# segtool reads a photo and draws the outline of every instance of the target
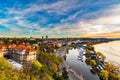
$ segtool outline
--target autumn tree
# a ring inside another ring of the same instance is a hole
[[[86,49],[85,55],[88,59],[90,56],[90,50]]]
[[[95,65],[96,67],[96,61],[92,59],[90,61],[90,65],[94,67]]]
[[[5,58],[0,58],[0,70],[4,70],[10,68],[11,68],[11,66]]]
[[[94,50],[94,46],[93,48],[92,44],[88,43],[86,47],[86,49],[91,50],[95,51]]]
[[[42,67],[42,65],[39,61],[35,60],[32,64],[32,68],[35,70],[36,70],[40,71]]]
[[[104,61],[106,57],[100,52],[96,52],[96,54],[98,58],[101,57],[102,61]]]
[[[100,73],[100,78],[103,80],[108,80],[109,76],[109,72],[105,70],[101,70]]]
[[[116,74],[118,74],[119,70],[119,68],[111,63],[105,63],[105,67],[106,65],[105,69],[110,72]]]

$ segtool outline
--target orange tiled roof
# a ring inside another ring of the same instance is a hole
[[[17,46],[14,44],[9,44],[9,46],[8,44],[9,48],[15,48]]]
[[[34,48],[28,46],[31,46],[28,44],[21,44],[17,46],[16,46],[15,50],[17,50],[21,49],[26,51],[27,52],[34,52],[35,51]]]
[[[33,52],[36,51],[32,48],[28,48],[27,47],[26,52]]]
[[[27,44],[18,44],[20,45],[13,44],[9,44],[8,47],[10,48],[12,48],[16,50],[21,50],[19,49],[24,50],[27,52],[34,52],[36,50],[30,46],[29,43],[25,43]],[[7,47],[8,46],[2,45],[0,45],[0,50],[1,52],[3,48]]]
[[[15,50],[23,49],[27,48],[22,44],[21,44],[17,46],[16,46]]]
[[[2,49],[7,46],[3,45],[0,45],[0,49]]]
[[[0,49],[4,48],[2,47],[4,46],[0,45]]]
[[[4,45],[0,45],[0,53],[5,46]]]

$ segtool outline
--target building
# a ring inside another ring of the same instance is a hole
[[[4,54],[8,53],[7,52],[7,50],[5,46],[4,45],[0,45],[0,57],[4,57]]]
[[[3,57],[3,53],[2,48],[3,48],[0,44],[0,57]]]
[[[27,43],[26,44],[19,44],[19,45],[16,45],[16,44],[10,44],[10,45],[7,45],[6,49],[4,49],[4,51],[3,50],[1,51],[2,53],[1,56],[4,56],[7,55],[7,57],[8,59],[11,59],[19,63],[24,64],[28,62],[30,62],[36,60],[36,52],[35,49]],[[4,53],[3,53],[4,52]],[[6,53],[5,53],[6,52]]]

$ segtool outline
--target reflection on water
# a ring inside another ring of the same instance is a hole
[[[67,56],[66,59],[66,63],[79,74],[81,74],[82,71],[82,74],[85,79],[86,80],[100,80],[97,74],[95,74],[95,75],[90,72],[90,68],[92,68],[86,64],[85,61],[86,59],[84,55],[83,58],[83,62],[82,62],[79,60],[78,59],[79,51],[80,53],[80,54],[84,52],[85,49],[82,47],[80,47],[76,49],[71,49],[67,52],[69,53],[65,55]]]

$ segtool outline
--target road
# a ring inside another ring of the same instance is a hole
[[[68,75],[70,80],[84,80],[81,73],[81,75],[80,75],[69,66],[67,64],[64,59],[62,60],[64,60],[62,64],[60,66],[61,72],[62,72],[63,67],[67,67],[66,68],[68,72]],[[63,47],[57,50],[57,56],[61,57],[62,59],[63,57],[66,53],[66,50],[64,50],[68,47],[66,46],[64,47]]]

